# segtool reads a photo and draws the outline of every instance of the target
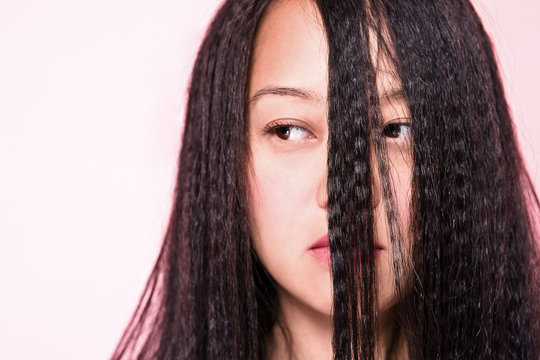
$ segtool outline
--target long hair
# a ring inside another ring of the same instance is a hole
[[[328,165],[328,213],[333,289],[334,359],[374,359],[377,307],[376,276],[373,256],[372,165],[369,153],[373,146],[380,171],[393,252],[401,255],[405,231],[412,238],[411,265],[400,256],[393,256],[396,274],[407,274],[407,286],[396,280],[395,342],[401,337],[411,359],[492,358],[536,359],[540,356],[539,293],[537,234],[540,204],[521,157],[490,41],[472,5],[466,0],[316,0],[329,46],[328,122],[329,132]],[[249,157],[246,106],[249,66],[255,29],[272,0],[226,0],[214,18],[199,51],[192,75],[173,208],[163,245],[138,306],[111,359],[265,359],[266,342],[279,312],[275,283],[259,261],[253,248],[247,210],[249,202],[246,174]],[[400,79],[411,116],[412,138],[412,161],[411,219],[409,229],[401,230],[393,199],[387,151],[378,132],[381,120],[376,84],[377,62],[370,53],[375,42]]]

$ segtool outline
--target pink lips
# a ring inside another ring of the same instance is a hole
[[[330,252],[329,243],[329,239],[328,234],[326,234],[318,240],[308,250],[311,255],[318,260],[326,264],[331,264]],[[380,244],[376,243],[374,244],[375,256],[376,258],[384,248]]]

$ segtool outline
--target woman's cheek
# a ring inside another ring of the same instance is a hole
[[[306,211],[314,194],[317,178],[317,169],[321,168],[312,151],[278,152],[270,146],[259,146],[252,155],[252,164],[253,168],[251,186],[254,191],[255,203],[269,215],[276,217],[283,217],[287,214],[295,214],[299,216]]]
[[[412,186],[412,170],[407,161],[403,164],[397,167],[397,173],[393,176],[395,180],[394,183],[395,192],[401,227],[403,231],[403,235],[406,236],[410,220],[410,205]]]

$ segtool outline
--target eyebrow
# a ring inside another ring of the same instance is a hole
[[[274,95],[295,97],[300,98],[306,100],[319,101],[323,99],[314,92],[306,89],[297,88],[289,87],[266,87],[259,90],[249,99],[249,104],[253,104],[257,100],[266,95]]]
[[[400,99],[398,98],[406,99],[405,93],[403,89],[401,88],[390,88],[392,89],[385,90],[380,93],[379,96],[380,101],[392,99]]]

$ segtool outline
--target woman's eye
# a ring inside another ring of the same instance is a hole
[[[300,140],[313,137],[312,136],[311,132],[299,126],[291,125],[276,125],[268,130],[269,133],[275,134],[278,138],[282,140],[293,141]]]
[[[395,123],[390,123],[392,124],[387,124],[383,129],[382,134],[383,132],[383,136],[396,139],[406,139],[410,138],[411,134],[411,129],[409,124]]]

